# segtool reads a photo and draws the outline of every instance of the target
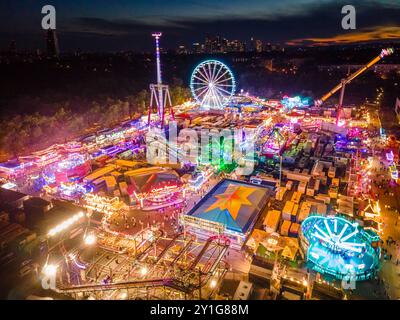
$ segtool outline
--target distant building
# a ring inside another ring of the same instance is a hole
[[[217,36],[211,37],[207,35],[205,41],[205,49],[206,53],[217,53],[224,52],[224,50],[223,39],[219,36]]]
[[[204,44],[200,44],[199,42],[192,43],[192,53],[205,53],[209,54],[235,52],[245,52],[247,48],[246,47],[246,43],[239,40],[229,40],[221,36],[214,36],[206,35]],[[255,40],[255,46],[254,52],[256,49],[258,53],[263,51],[262,43],[261,40]]]
[[[263,44],[261,40],[256,40],[258,39],[251,38],[251,51],[259,53],[263,51]]]
[[[196,42],[192,44],[192,47],[193,53],[197,54],[202,53],[202,45],[200,43]]]
[[[259,53],[263,51],[263,45],[261,40],[256,40],[255,49],[256,49],[255,51]]]
[[[184,45],[180,45],[178,48],[177,53],[180,54],[187,54],[188,52],[185,46]]]
[[[246,51],[246,47],[244,43],[238,40],[231,40],[233,41],[229,41],[227,45],[227,52],[244,52]]]
[[[57,39],[56,31],[52,29],[50,29],[47,31],[46,40],[47,56],[50,57],[58,57],[60,53],[59,50],[58,37]]]
[[[211,40],[210,36],[206,35],[205,39],[205,43],[204,48],[206,53],[211,53],[213,48],[212,47],[212,38]]]

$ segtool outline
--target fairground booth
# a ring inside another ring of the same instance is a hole
[[[142,209],[147,210],[145,209],[151,210],[173,205],[183,201],[184,187],[178,174],[173,170],[166,168],[153,167],[149,168],[145,168],[129,171],[124,174],[129,184],[127,190],[132,202],[138,203]]]

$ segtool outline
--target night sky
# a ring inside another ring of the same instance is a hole
[[[0,4],[0,49],[6,49],[12,40],[16,41],[18,49],[29,49],[44,48],[44,33],[41,29],[41,7],[46,4],[55,5],[57,12],[57,30],[61,51],[87,50],[96,51],[139,50],[149,50],[152,46],[151,31],[160,31],[164,33],[161,45],[165,48],[175,48],[181,44],[189,46],[194,42],[203,42],[205,34],[218,35],[249,42],[252,36],[267,42],[285,44],[320,44],[343,43],[384,39],[400,39],[400,0],[359,0],[355,1],[309,0],[134,0],[104,0],[94,1],[64,0],[3,0]],[[347,31],[341,29],[341,7],[345,4],[353,4],[357,10],[357,30]]]

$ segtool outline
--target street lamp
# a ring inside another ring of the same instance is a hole
[[[214,279],[212,279],[210,283],[210,286],[212,289],[216,287],[217,283],[218,282]]]
[[[85,245],[89,245],[88,246],[95,244],[97,240],[96,236],[93,234],[89,234],[84,237],[84,241]]]
[[[143,277],[144,276],[148,273],[148,268],[145,266],[143,266],[140,271],[140,273]]]
[[[43,274],[48,277],[54,277],[56,275],[57,271],[57,266],[52,264],[47,264],[43,267],[42,272]]]
[[[126,300],[128,296],[129,295],[125,292],[124,292],[122,293],[121,293],[119,297],[121,301],[122,300]]]

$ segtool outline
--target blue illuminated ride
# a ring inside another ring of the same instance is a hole
[[[295,96],[295,97],[284,96],[281,101],[281,103],[287,110],[291,110],[294,108],[300,108],[300,109],[309,107],[311,103],[310,99],[306,97]]]
[[[193,70],[190,81],[190,88],[193,96],[200,106],[205,109],[222,110],[228,105],[236,89],[235,79],[231,70],[223,63],[217,60],[207,60],[202,62]]]
[[[365,230],[356,223],[353,223],[344,218],[336,216],[329,216],[327,217],[317,215],[309,217],[302,223],[300,237],[300,243],[302,248],[306,253],[307,264],[314,270],[323,274],[332,276],[337,279],[346,279],[351,278],[355,280],[365,280],[374,276],[379,266],[380,249],[377,245],[380,237],[370,230]]]

